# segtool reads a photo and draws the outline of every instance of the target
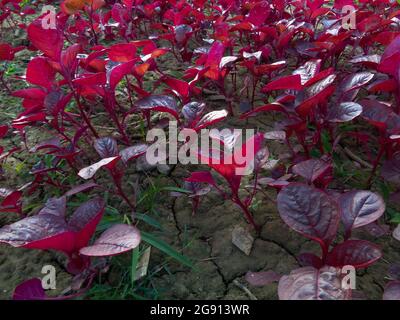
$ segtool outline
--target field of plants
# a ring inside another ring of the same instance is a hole
[[[0,0],[0,299],[33,300],[173,299],[328,300],[400,300],[400,3],[387,0],[69,0]],[[213,147],[205,151],[190,137],[206,132]],[[152,155],[161,161],[151,163],[149,155],[159,145],[153,132],[165,132],[165,146]]]

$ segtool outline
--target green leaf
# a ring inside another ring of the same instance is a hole
[[[135,279],[137,267],[139,260],[140,255],[139,246],[132,251],[131,269],[131,285],[133,286]]]
[[[142,240],[147,243],[163,252],[172,258],[185,265],[191,268],[193,268],[193,264],[191,260],[177,251],[172,247],[163,241],[161,240],[149,233],[141,231]]]
[[[168,191],[175,192],[186,193],[190,194],[191,192],[188,190],[182,188],[170,186],[165,187],[161,188],[161,191]]]
[[[136,216],[136,219],[140,220],[160,230],[162,230],[162,227],[160,223],[156,220],[150,216],[146,214],[140,213],[136,213],[135,218]]]

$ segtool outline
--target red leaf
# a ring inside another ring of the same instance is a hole
[[[51,58],[55,61],[59,61],[61,53],[63,46],[63,36],[59,29],[46,29],[42,28],[42,19],[38,18],[29,25],[27,30],[29,39],[35,47],[43,52],[47,56]]]
[[[262,92],[267,92],[275,90],[287,90],[285,89],[301,90],[302,88],[301,82],[301,78],[300,74],[294,74],[296,75],[291,75],[282,77],[272,81],[262,88]]]
[[[214,41],[208,53],[207,59],[205,65],[206,69],[207,67],[209,68],[205,75],[207,77],[214,80],[218,80],[220,75],[219,70],[219,66],[225,50],[225,46],[220,42],[216,41]]]
[[[0,139],[4,137],[7,133],[9,128],[8,127],[7,125],[0,125]]]
[[[120,43],[122,44],[117,44],[110,47],[108,51],[108,56],[112,61],[121,62],[127,62],[132,60],[137,57],[136,56],[136,47],[134,44],[128,43]]]
[[[184,98],[185,98],[188,96],[189,92],[189,86],[187,82],[170,77],[164,77],[163,79],[163,83],[164,83],[170,87],[174,90],[181,96]]]
[[[34,84],[51,90],[52,85],[53,85],[56,72],[48,62],[46,58],[40,57],[36,57],[29,62],[27,68],[26,75],[26,79],[29,83]]]

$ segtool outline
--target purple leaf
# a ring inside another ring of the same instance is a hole
[[[328,244],[336,234],[340,217],[340,212],[335,201],[331,199],[328,195],[320,190],[304,184],[296,183],[291,183],[279,192],[277,199],[279,213],[284,222],[294,230],[315,241]]]
[[[362,228],[368,232],[368,233],[374,237],[378,238],[388,234],[390,233],[390,228],[389,226],[384,224],[382,225],[375,222],[363,226],[365,227]]]
[[[358,73],[352,74],[343,79],[340,86],[339,85],[339,90],[344,93],[353,90],[357,89],[365,85],[369,82],[371,81],[374,76],[374,74],[369,72],[360,72]]]
[[[37,144],[29,150],[30,152],[34,153],[41,149],[56,149],[56,150],[62,147],[61,144],[60,140],[58,137],[54,137],[46,140],[44,140]]]
[[[382,254],[379,248],[371,243],[367,241],[361,240],[348,240],[335,246],[333,250],[328,254],[326,264],[337,267],[342,267],[347,265],[351,265],[357,268],[365,268],[381,258]]]
[[[344,102],[337,105],[335,105],[330,108],[327,117],[328,121],[333,122],[347,122],[352,120],[361,114],[363,110],[362,106],[360,104],[352,102]]]
[[[5,243],[15,247],[22,247],[40,249],[52,249],[62,251],[71,251],[73,244],[73,234],[68,229],[68,227],[63,217],[52,214],[39,214],[41,215],[32,216],[6,226],[0,229],[0,243]]]
[[[319,257],[314,254],[310,253],[301,253],[297,258],[301,266],[306,267],[308,266],[313,267],[318,269],[322,267],[323,266],[323,262],[322,261]]]
[[[28,217],[0,229],[0,243],[5,243],[15,247],[20,247],[36,249],[48,250],[52,249],[64,252],[70,255],[86,245],[93,234],[97,225],[101,218],[104,210],[104,202],[99,198],[94,198],[82,204],[73,214],[68,224],[67,223],[64,216],[54,214],[47,209],[39,214],[34,216]]]
[[[346,300],[350,299],[351,293],[350,289],[347,290],[342,288],[341,270],[333,267],[326,266],[320,269],[316,269],[312,267],[305,267],[293,270],[290,274],[281,278],[279,282],[278,290],[279,300]]]
[[[87,256],[99,256],[97,257],[110,256],[120,254],[133,249],[139,245],[141,238],[139,230],[136,227],[124,224],[116,224],[107,230],[97,239],[93,245],[85,247],[80,250],[80,254]]]
[[[400,160],[398,159],[394,159],[390,160],[385,160],[381,168],[381,174],[384,179],[389,182],[395,183],[396,184],[400,184]]]
[[[388,271],[388,277],[392,280],[400,280],[400,265],[399,263],[395,263],[395,264],[390,265]]]
[[[192,32],[193,31],[191,26],[190,25],[182,24],[175,27],[174,28],[175,36],[175,40],[179,43],[181,43],[185,41],[188,33]]]
[[[310,160],[303,161],[293,166],[292,171],[296,174],[301,176],[306,179],[310,184],[319,178],[328,170],[332,168],[332,166],[324,161],[317,159],[308,159]]]
[[[189,125],[201,115],[204,110],[206,106],[205,103],[195,102],[191,102],[186,104],[182,107],[182,113],[185,119]]]
[[[285,140],[286,138],[286,132],[284,131],[269,131],[264,134],[264,138],[268,140]]]
[[[383,300],[400,300],[400,281],[391,281],[386,285],[383,296]]]
[[[122,160],[125,164],[130,160],[137,158],[146,153],[147,149],[148,149],[148,145],[144,144],[136,144],[138,145],[131,146],[124,149],[120,151],[120,155]]]
[[[395,239],[399,241],[400,241],[400,223],[394,230],[392,234]]]
[[[118,155],[118,148],[116,140],[110,137],[102,137],[104,138],[99,138],[95,140],[94,147],[95,149],[102,159],[103,158],[107,158],[114,157]]]
[[[320,59],[316,60],[312,60],[308,61],[304,64],[291,73],[294,75],[300,75],[301,79],[301,85],[305,84],[315,76],[319,71],[321,63]]]
[[[71,196],[81,192],[83,192],[96,187],[99,187],[99,185],[93,182],[88,182],[74,187],[70,189],[70,190],[65,193],[65,196]]]
[[[63,197],[57,198],[50,198],[46,203],[44,207],[40,210],[38,214],[41,215],[49,214],[55,216],[64,218],[65,217],[66,209],[66,198],[64,195]]]
[[[135,102],[135,106],[139,108],[140,110],[145,111],[157,111],[170,113],[172,115],[177,119],[179,119],[178,112],[178,108],[177,103],[174,98],[166,95],[152,95],[141,99]]]
[[[370,224],[379,218],[385,212],[385,204],[382,198],[377,194],[370,191],[358,191],[350,191],[345,193],[340,196],[338,201],[342,212],[342,221],[345,227],[346,232],[350,232],[351,229],[353,229]]]
[[[43,289],[41,280],[37,278],[33,278],[25,281],[21,283],[15,288],[12,299],[15,300],[44,300],[46,299],[46,295],[44,289]]]
[[[87,201],[78,207],[74,212],[68,222],[68,228],[74,232],[74,249],[78,250],[83,247],[86,246],[89,241],[94,233],[97,225],[100,221],[103,215],[105,206],[104,202],[101,198],[97,197]]]

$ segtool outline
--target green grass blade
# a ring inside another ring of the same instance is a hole
[[[183,255],[177,251],[172,247],[163,241],[161,240],[149,233],[145,232],[141,231],[142,240],[146,242],[152,246],[155,247],[169,256],[183,264],[191,268],[193,268],[193,262],[187,257]]]
[[[131,269],[131,285],[133,285],[135,281],[135,279],[137,267],[139,260],[140,255],[139,246],[132,251]]]

